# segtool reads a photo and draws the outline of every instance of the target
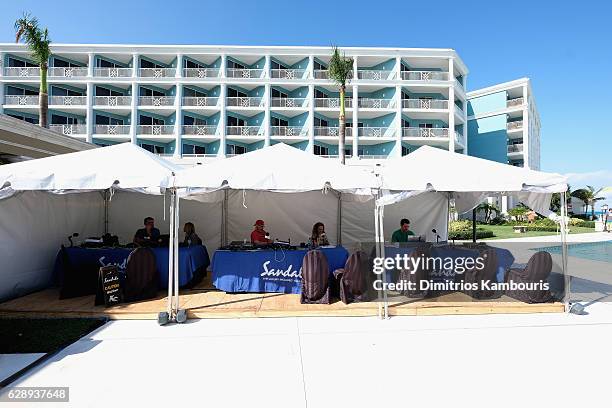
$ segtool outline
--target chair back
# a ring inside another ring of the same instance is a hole
[[[546,281],[550,274],[552,270],[552,256],[547,252],[543,251],[539,251],[534,254],[529,260],[527,265],[525,269],[525,275],[530,282]]]
[[[140,247],[132,251],[128,257],[126,271],[125,299],[128,301],[133,301],[153,298],[156,296],[159,288],[159,275],[158,275],[155,255],[150,248]]]
[[[318,250],[312,250],[307,252],[303,260],[302,269],[302,297],[309,300],[316,300],[322,298],[329,289],[329,268],[327,260],[322,251]]]
[[[357,251],[349,256],[345,265],[344,272],[342,276],[345,288],[349,289],[354,296],[358,296],[366,292],[367,289],[366,284],[366,277],[370,268],[369,259],[366,253],[362,251]]]

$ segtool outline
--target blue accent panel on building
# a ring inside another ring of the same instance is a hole
[[[497,111],[506,108],[506,103],[507,97],[505,91],[502,91],[487,95],[479,97],[470,99],[468,102],[468,110],[467,112],[469,116],[477,115]]]
[[[506,115],[497,115],[490,117],[468,121],[468,151],[471,156],[478,157],[503,163],[507,163],[507,144]]]

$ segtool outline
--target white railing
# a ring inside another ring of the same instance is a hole
[[[339,127],[328,127],[330,126],[325,127],[317,126],[318,127],[314,127],[314,136],[325,136],[334,137],[339,136]],[[345,136],[352,136],[352,128],[350,127],[346,127],[345,130]]]
[[[307,77],[306,73],[308,72],[304,69],[271,69],[270,74],[271,78],[276,79],[303,79]]]
[[[523,145],[522,143],[520,144],[516,144],[508,145],[507,148],[507,152],[510,153],[518,153],[523,152]]]
[[[358,137],[378,137],[391,136],[392,131],[390,127],[358,127]]]
[[[183,154],[182,157],[187,158],[218,158],[218,155],[216,154]]]
[[[151,106],[155,107],[170,106],[174,105],[175,97],[173,96],[139,96],[139,106]]]
[[[304,98],[292,98],[276,97],[272,97],[271,100],[271,107],[284,107],[291,108],[308,107],[308,99]]]
[[[329,79],[329,74],[328,70],[324,70],[318,69],[320,70],[314,70],[313,75],[315,80],[316,79],[325,79],[325,80]]]
[[[238,136],[261,136],[262,134],[259,126],[227,126],[227,135]]]
[[[358,79],[365,80],[372,80],[376,81],[381,80],[391,80],[395,78],[395,70],[358,70],[357,75]]]
[[[315,107],[328,108],[339,108],[340,106],[340,98],[315,98]],[[345,107],[347,108],[351,108],[352,106],[352,98],[346,96],[345,101]]]
[[[510,131],[522,129],[523,125],[523,121],[521,119],[520,121],[516,121],[510,122],[507,123],[507,130]]]
[[[39,105],[39,95],[6,95],[4,103],[6,105]]]
[[[60,77],[67,78],[80,77],[84,77],[88,76],[88,67],[48,67],[48,77]]]
[[[100,106],[111,106],[109,107],[118,106],[130,106],[132,98],[131,96],[96,96],[94,99],[94,104]]]
[[[431,137],[448,138],[448,128],[429,128],[407,127],[402,128],[402,136],[408,138],[427,138]]]
[[[338,159],[339,157],[339,155],[335,154],[337,155],[317,155],[317,157],[325,158],[330,159]],[[350,158],[350,156],[346,155],[345,158]]]
[[[455,85],[460,88],[463,89],[464,89],[464,87],[462,83],[457,79],[459,78],[455,78],[454,81]]]
[[[457,131],[455,131],[455,142],[464,146],[465,146],[465,142],[464,135],[461,133]]]
[[[128,135],[130,132],[130,125],[96,125],[94,130],[95,134],[112,135]]]
[[[401,76],[402,80],[417,81],[444,81],[448,80],[448,72],[434,71],[402,71]]]
[[[23,77],[40,77],[40,67],[4,67],[4,76]]]
[[[456,109],[458,109],[462,114],[463,112],[463,107],[459,105],[456,102],[454,105]]]
[[[218,106],[220,98],[216,97],[183,97],[182,102],[183,106],[198,107],[213,107]]]
[[[420,99],[403,99],[402,102],[402,107],[409,109],[448,109],[448,100]]]
[[[306,136],[306,129],[301,126],[271,126],[271,136]]]
[[[229,78],[236,78],[253,79],[262,78],[264,73],[264,69],[253,69],[231,68],[226,68],[226,76]]]
[[[166,78],[175,77],[176,73],[176,68],[139,68],[139,76],[145,78]]]
[[[263,98],[259,97],[227,97],[227,106],[240,107],[263,107]]]
[[[362,159],[375,159],[377,160],[386,159],[389,157],[386,155],[360,155],[359,158]]]
[[[220,68],[184,68],[183,73],[184,77],[189,78],[218,78],[220,75]]]
[[[507,107],[518,106],[523,104],[523,98],[521,97],[517,98],[507,100]]]
[[[49,96],[49,105],[78,106],[83,106],[87,104],[87,96]]]
[[[80,124],[53,124],[49,126],[49,129],[63,134],[65,135],[69,135],[86,134],[87,130],[86,125]]]
[[[394,108],[395,104],[394,99],[390,99],[368,98],[358,98],[358,104],[359,108],[374,109],[383,109]]]
[[[174,130],[174,125],[138,125],[137,132],[138,134],[147,135],[172,135]]]
[[[185,135],[208,136],[212,136],[216,134],[217,129],[217,125],[183,125],[183,134]]]
[[[117,67],[115,68],[94,68],[94,77],[115,78],[121,78],[132,77],[133,73],[133,68]]]

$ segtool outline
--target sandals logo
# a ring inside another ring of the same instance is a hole
[[[270,261],[265,261],[262,265],[263,270],[260,274],[260,277],[269,279],[270,280],[300,280],[302,277],[302,268],[296,269],[290,263],[286,270],[282,269],[269,268]]]

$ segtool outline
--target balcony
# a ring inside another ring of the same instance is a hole
[[[48,67],[48,76],[51,77],[71,78],[80,77],[88,77],[88,67]]]
[[[49,126],[49,129],[65,135],[83,135],[87,133],[86,125],[80,124],[53,124]]]
[[[507,123],[507,131],[512,131],[521,130],[523,127],[523,122],[521,119],[520,121],[516,121],[510,122]]]
[[[73,106],[83,106],[87,105],[87,96],[49,96],[49,105]]]
[[[183,97],[182,100],[183,106],[187,107],[215,107],[219,105],[220,98],[216,97]]]
[[[94,104],[97,106],[120,107],[126,107],[131,105],[132,96],[96,96],[94,99]]]
[[[448,109],[448,100],[420,99],[403,99],[402,102],[402,107],[405,109],[422,109],[426,110],[435,109]]]
[[[395,71],[391,70],[357,70],[357,78],[360,80],[382,81],[387,80],[391,80],[395,79]]]
[[[264,136],[260,131],[260,126],[227,126],[227,136]]]
[[[137,133],[141,135],[173,135],[174,125],[138,125]]]
[[[340,98],[315,98],[315,107],[322,108],[329,108],[338,109],[340,106]],[[352,98],[348,97],[345,100],[345,108],[352,108]]]
[[[271,107],[294,108],[298,108],[307,107],[308,103],[308,99],[304,98],[292,98],[276,97],[272,97],[271,100]]]
[[[448,72],[432,71],[401,71],[401,79],[409,81],[448,81]]]
[[[389,137],[393,136],[392,131],[390,127],[358,127],[358,137]]]
[[[20,77],[22,78],[27,77],[40,77],[40,67],[4,67],[4,76],[15,77]]]
[[[520,144],[516,144],[508,145],[507,148],[507,152],[510,153],[522,153],[523,151],[523,145],[521,142]]]
[[[301,126],[271,126],[271,136],[291,136],[295,137],[302,136],[306,137],[306,129]]]
[[[465,146],[465,142],[464,135],[461,133],[457,131],[455,131],[455,142],[462,145],[463,146]]]
[[[183,125],[182,129],[184,135],[204,136],[212,136],[216,135],[217,131],[217,125]]]
[[[523,98],[521,97],[518,98],[510,99],[507,100],[507,107],[511,107],[524,105],[523,104]]]
[[[402,130],[402,137],[407,138],[433,138],[431,137],[440,138],[448,138],[449,134],[449,128],[430,128],[408,127],[404,127]]]
[[[174,106],[175,96],[139,96],[139,106],[163,107]]]
[[[106,135],[128,135],[130,132],[130,125],[96,125],[94,131],[95,134]]]
[[[254,107],[256,108],[263,107],[263,98],[259,97],[227,97],[227,107],[241,107],[245,108]]]
[[[94,77],[111,78],[123,78],[132,77],[133,73],[133,68],[126,68],[118,67],[116,68],[94,68]]]
[[[230,78],[254,79],[263,78],[264,74],[264,69],[253,69],[231,68],[226,68],[226,77]]]
[[[328,70],[314,70],[313,74],[314,78],[315,79],[329,80],[329,74]]]
[[[172,78],[176,76],[176,68],[139,68],[139,76],[143,78]]]
[[[331,127],[325,126],[327,127],[317,126],[319,127],[314,127],[314,136],[334,137],[338,137],[339,135],[339,127]],[[345,130],[345,136],[347,137],[352,136],[352,128],[350,127],[346,127]]]
[[[456,78],[455,77],[454,82],[455,86],[463,90],[464,88],[463,84]]]
[[[305,79],[307,76],[307,71],[304,69],[270,69],[270,77],[273,79],[289,79],[287,80]]]
[[[202,79],[209,78],[218,78],[221,72],[219,68],[183,68],[183,76],[187,78],[198,78]]]
[[[366,109],[387,109],[394,108],[395,104],[393,99],[386,99],[364,98],[358,98],[358,107]]]
[[[39,95],[6,95],[4,103],[6,105],[19,105],[23,106],[32,105],[39,105]]]

